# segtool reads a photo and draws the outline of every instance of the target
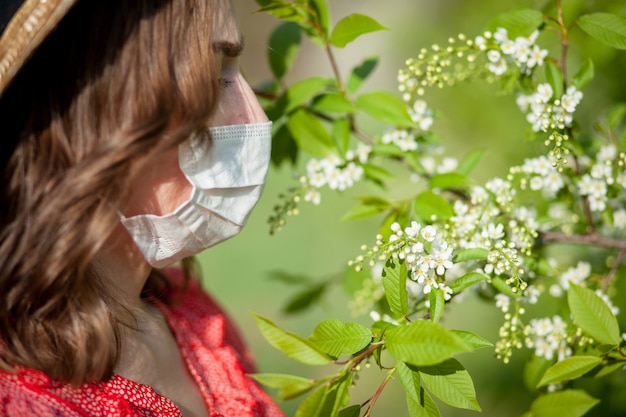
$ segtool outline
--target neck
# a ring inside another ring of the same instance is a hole
[[[108,282],[115,287],[123,304],[131,310],[142,309],[141,294],[151,270],[151,266],[147,263],[135,244],[123,226],[119,224],[107,242],[100,250],[94,260],[94,267],[98,275],[102,278],[104,282]]]

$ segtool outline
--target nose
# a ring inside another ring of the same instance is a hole
[[[260,123],[269,121],[256,96],[253,90],[243,76],[239,73],[223,88],[217,108],[209,124],[215,126],[241,124]]]

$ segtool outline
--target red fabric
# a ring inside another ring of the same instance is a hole
[[[200,388],[211,417],[283,417],[282,413],[278,407],[246,373],[254,372],[252,360],[234,325],[220,308],[196,283],[192,283],[179,305],[172,309],[160,306],[177,340],[181,353]],[[76,387],[54,381],[41,372],[29,369],[21,369],[16,373],[0,372],[0,417],[181,417],[180,411],[173,402],[157,393],[149,386],[115,375],[108,381],[86,384]],[[180,279],[180,271],[171,271],[172,279]]]

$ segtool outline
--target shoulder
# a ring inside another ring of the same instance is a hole
[[[91,383],[76,387],[53,380],[43,373],[32,369],[20,368],[15,372],[8,372],[0,370],[0,417],[129,417],[137,415],[128,402],[121,396],[106,389],[106,383]]]
[[[61,417],[77,417],[82,415],[78,410],[74,410],[72,406],[50,392],[47,388],[51,385],[50,379],[40,372],[32,370],[20,369],[15,372],[0,371],[0,417],[33,417],[37,416],[48,417],[56,416]]]

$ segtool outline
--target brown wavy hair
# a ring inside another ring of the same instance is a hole
[[[118,224],[117,208],[127,193],[131,164],[143,155],[175,146],[194,132],[204,128],[216,104],[219,91],[217,66],[211,45],[211,23],[221,0],[135,0],[97,1],[86,0],[78,2],[40,47],[0,99],[2,183],[0,193],[0,368],[10,370],[18,366],[41,370],[53,378],[75,384],[109,378],[118,359],[120,348],[120,326],[127,311],[115,301],[114,290],[95,273],[91,261]],[[147,295],[164,287],[160,283],[163,275],[153,270],[145,291]]]

